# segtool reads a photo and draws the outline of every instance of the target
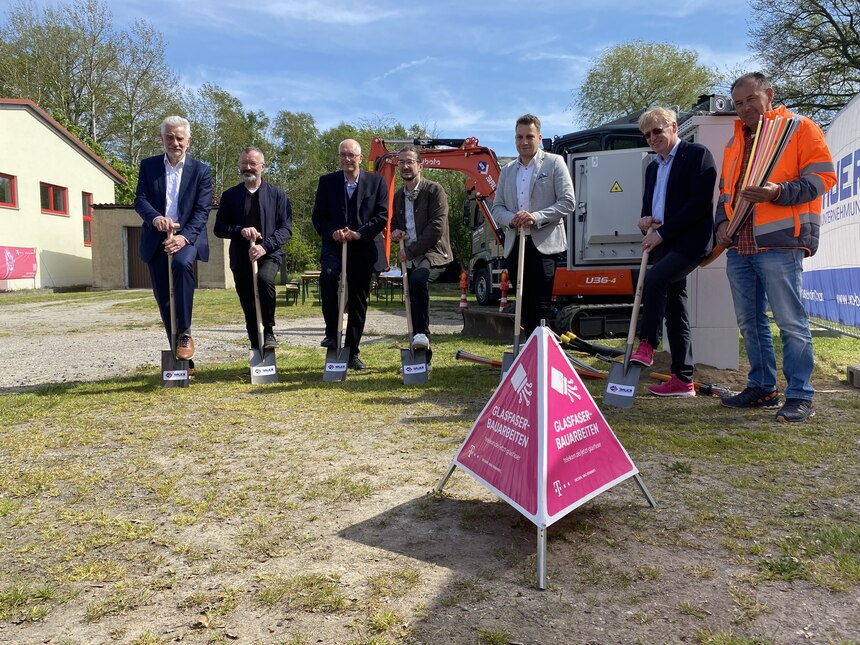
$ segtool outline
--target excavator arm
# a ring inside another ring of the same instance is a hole
[[[466,175],[466,190],[476,201],[498,244],[503,244],[503,233],[493,218],[491,202],[498,184],[500,169],[497,157],[491,149],[478,145],[478,140],[473,137],[465,139],[435,139],[385,140],[376,136],[371,143],[371,155],[372,171],[383,176],[387,183],[389,191],[389,218],[384,233],[384,247],[387,253],[390,246],[390,234],[398,151],[389,149],[389,145],[396,146],[411,144],[419,148],[424,169],[456,170]]]

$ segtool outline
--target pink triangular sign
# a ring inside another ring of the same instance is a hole
[[[479,416],[456,456],[454,462],[499,496],[511,504],[538,526],[548,526],[593,497],[637,473],[637,469],[611,429],[553,335],[540,326],[530,337],[501,383]]]

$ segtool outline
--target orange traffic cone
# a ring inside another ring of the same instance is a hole
[[[508,302],[507,295],[509,287],[509,281],[508,274],[507,270],[502,270],[500,277],[501,298],[499,305],[499,312],[502,313],[507,306]]]
[[[462,312],[468,308],[466,292],[468,285],[468,274],[464,269],[460,275],[460,288],[461,292],[459,304],[458,309],[459,312]]]

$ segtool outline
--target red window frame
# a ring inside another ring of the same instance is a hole
[[[40,202],[42,206],[41,212],[48,214],[63,215],[68,216],[68,192],[67,188],[43,182],[40,182]],[[47,196],[48,198],[46,207],[43,200],[43,192],[46,187],[48,191]],[[56,208],[58,200],[58,195],[62,195],[62,204],[61,208]]]
[[[83,240],[85,246],[92,246],[92,215],[93,211],[92,207],[93,203],[93,194],[86,192],[82,192],[82,203],[83,225]]]
[[[0,197],[0,207],[4,207],[17,208],[17,197],[16,176],[4,173],[0,173],[0,180],[8,180],[10,188],[11,201],[9,202],[3,201]]]

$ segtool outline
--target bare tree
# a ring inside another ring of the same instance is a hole
[[[765,63],[765,71],[774,81],[777,99],[822,122],[828,122],[836,112],[860,91],[860,2],[856,0],[785,0],[775,3],[764,0],[751,0],[754,17],[749,29],[750,46]]]

